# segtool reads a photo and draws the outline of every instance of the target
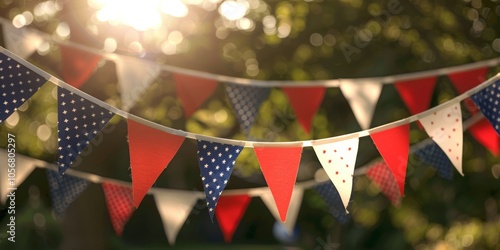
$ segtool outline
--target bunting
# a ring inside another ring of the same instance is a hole
[[[462,155],[463,149],[462,145],[463,141],[462,115],[461,114],[460,104],[456,103],[449,107],[435,112],[422,118],[419,120],[427,133],[445,153],[461,175],[463,175],[462,166]]]
[[[46,81],[44,78],[13,59],[2,53],[0,55],[0,89],[2,93],[0,97],[0,102],[3,110],[0,113],[0,125],[25,102],[35,94]]]
[[[285,222],[287,217],[287,213],[298,171],[302,152],[302,146],[288,147],[262,147],[256,146],[254,149],[255,153],[260,164],[261,169],[265,179],[272,193],[282,222]]]
[[[469,90],[483,82],[485,79],[488,71],[488,67],[484,67],[465,71],[461,71],[453,73],[448,74],[448,76],[458,93],[461,94]],[[477,107],[473,103],[470,98],[464,100],[466,109],[473,114],[477,113]]]
[[[97,135],[114,115],[114,113],[83,98],[64,88],[58,87],[58,140],[59,142],[58,153],[59,173],[62,174],[70,167],[79,155]]]
[[[475,94],[471,97],[474,102],[479,108],[483,114],[493,126],[497,134],[500,136],[500,110],[499,106],[500,98],[500,82],[498,79],[496,82],[484,89]]]
[[[108,182],[103,182],[102,185],[111,221],[116,234],[121,237],[125,225],[132,215],[135,209],[133,204],[132,189],[128,187],[115,184]]]
[[[340,87],[343,94],[349,103],[354,114],[360,126],[364,130],[370,128],[371,123],[375,109],[377,103],[383,87],[381,83],[373,81],[368,81],[360,83],[350,80],[342,80]]]
[[[287,213],[285,222],[282,222],[281,217],[273,197],[273,195],[269,188],[264,190],[260,195],[260,197],[276,220],[283,225],[289,235],[293,235],[293,233],[301,206],[303,197],[304,189],[300,187],[295,187],[292,192],[290,200],[290,204]]]
[[[203,186],[205,191],[206,199],[210,217],[213,222],[213,217],[219,198],[228,182],[236,160],[243,148],[239,146],[227,145],[219,143],[198,140],[197,144],[198,152],[198,159]]]
[[[173,77],[175,84],[177,96],[178,96],[184,108],[185,117],[188,118],[198,109],[215,90],[217,86],[217,81],[185,75],[177,74],[173,74]]]
[[[475,124],[471,126],[468,130],[474,138],[492,153],[496,157],[500,154],[500,137],[498,137],[495,130],[490,123],[486,119],[482,119],[482,120]]]
[[[101,59],[101,56],[94,54],[88,53],[88,52],[63,45],[58,48],[60,48],[61,58],[62,64],[61,75],[64,81],[76,88],[80,88],[90,77],[94,72],[97,65]]]
[[[331,215],[337,219],[341,224],[348,224],[350,216],[344,206],[341,198],[334,185],[327,182],[322,184],[315,186],[315,190],[321,197],[324,201]]]
[[[250,131],[251,126],[255,123],[259,110],[260,105],[268,98],[270,92],[270,88],[262,87],[256,87],[241,85],[230,84],[226,84],[226,94],[232,106],[235,111],[236,116],[239,122],[241,128],[244,134],[248,136]]]
[[[309,135],[310,133],[313,119],[323,100],[324,95],[326,90],[324,87],[283,87],[282,89],[288,97],[293,109],[300,124]]]
[[[226,243],[230,243],[234,234],[251,200],[251,197],[247,195],[228,195],[226,196],[221,196],[219,202],[217,211],[215,213],[218,222],[222,232]]]
[[[10,191],[15,191],[20,184],[31,174],[36,167],[34,162],[29,160],[30,159],[21,155],[16,155],[15,162],[15,181],[13,181],[9,178],[8,171],[9,166],[7,162],[8,156],[8,150],[0,150],[0,157],[1,161],[3,161],[0,165],[0,202],[5,205]]]
[[[366,174],[368,178],[372,180],[373,182],[380,190],[391,202],[392,204],[396,206],[400,204],[402,197],[398,187],[398,184],[388,165],[384,161],[380,161],[371,165],[368,170]]]
[[[31,32],[26,29],[19,29],[11,25],[2,25],[4,44],[5,42],[5,47],[16,55],[24,59],[25,59],[32,55],[37,49],[44,41],[42,37],[34,32]]]
[[[448,157],[438,145],[434,142],[433,142],[415,151],[415,155],[421,160],[426,163],[430,165],[437,170],[438,175],[443,178],[448,180],[452,179],[453,175],[452,170],[453,164]]]
[[[433,92],[436,84],[437,78],[436,76],[432,76],[434,77],[423,78],[396,82],[394,85],[400,96],[406,105],[408,109],[412,115],[422,112],[428,109],[430,105]]]
[[[319,160],[341,197],[346,210],[350,200],[353,184],[353,175],[358,151],[359,139],[358,137],[328,144],[313,146],[315,152]]]
[[[409,124],[399,126],[389,129],[371,134],[370,135],[381,155],[391,170],[398,184],[401,195],[404,195],[404,189],[409,148]]]
[[[128,130],[130,161],[131,167],[134,204],[137,208],[145,195],[159,176],[176,154],[183,142],[185,138],[154,129],[130,119],[128,121]]]
[[[60,176],[57,171],[47,169],[49,170],[46,171],[49,184],[52,201],[52,205],[55,215],[60,219],[62,218],[66,210],[80,195],[89,185],[89,181],[73,176]]]
[[[196,193],[187,191],[171,190],[156,190],[153,194],[157,207],[159,213],[162,220],[165,232],[170,245],[174,245],[178,234],[180,230],[185,222],[196,202],[198,198]]]

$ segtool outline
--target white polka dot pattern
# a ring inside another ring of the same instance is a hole
[[[500,136],[500,79],[494,83],[471,97],[472,99],[479,108],[484,115],[492,125],[499,136]]]

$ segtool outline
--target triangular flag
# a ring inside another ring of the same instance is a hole
[[[266,100],[270,92],[270,88],[265,87],[251,86],[242,85],[234,84],[226,84],[226,94],[235,112],[237,118],[240,124],[240,126],[244,134],[248,135],[251,127],[254,123],[258,114],[259,108],[262,103]]]
[[[480,68],[461,72],[453,73],[449,74],[448,76],[458,93],[461,94],[471,89],[476,86],[485,81],[486,75],[488,71],[488,67]],[[477,107],[473,103],[470,98],[464,99],[465,108],[473,114],[477,113]]]
[[[213,221],[213,217],[219,197],[226,186],[232,172],[235,162],[243,147],[199,140],[197,143],[198,153],[198,159],[202,181],[204,188],[210,217]]]
[[[398,81],[394,85],[400,96],[406,105],[411,114],[416,114],[424,111],[428,109],[431,103],[432,94],[435,87],[437,78],[436,76],[432,76],[432,77],[402,81]]]
[[[118,78],[118,83],[120,88],[122,103],[122,110],[128,111],[133,107],[137,100],[139,100],[141,95],[160,74],[160,69],[158,65],[145,62],[144,61],[127,58],[117,57],[114,61],[116,66],[116,70]]]
[[[374,133],[370,135],[381,155],[391,170],[398,184],[401,195],[404,195],[404,189],[407,165],[409,149],[409,124],[405,124],[400,126],[378,132]]]
[[[381,83],[372,81],[360,82],[355,82],[348,80],[342,80],[340,87],[343,94],[349,103],[354,114],[359,124],[362,129],[368,129],[371,123],[375,109],[377,103],[383,87]]]
[[[292,193],[296,179],[300,162],[302,151],[302,145],[298,146],[290,147],[265,147],[255,146],[254,150],[259,162],[263,174],[267,184],[269,187],[272,193],[280,215],[280,219],[282,222],[286,222],[287,213]]]
[[[374,183],[386,197],[390,200],[393,205],[399,205],[402,197],[400,192],[398,186],[397,182],[388,165],[384,161],[380,161],[373,164],[371,164],[366,174],[368,178],[372,180]]]
[[[63,88],[58,87],[58,138],[59,142],[58,153],[59,173],[62,174],[70,167],[79,155],[97,135],[114,115],[114,113]]]
[[[35,94],[46,81],[45,79],[33,71],[29,69],[14,59],[0,52],[0,104],[2,108],[0,112],[0,125],[25,102]]]
[[[61,75],[64,81],[76,88],[80,88],[89,78],[93,73],[97,65],[101,59],[101,55],[94,54],[78,49],[63,45],[60,45],[60,48],[62,64]]]
[[[225,243],[230,243],[234,234],[251,200],[251,197],[247,195],[226,195],[220,197],[217,210],[215,213],[218,222],[224,237]]]
[[[481,119],[479,122],[471,126],[468,130],[473,137],[480,143],[485,147],[496,157],[500,154],[500,137],[497,135],[495,130],[489,122],[485,119]]]
[[[128,130],[130,161],[131,166],[133,194],[135,207],[138,207],[143,198],[156,180],[175,155],[184,141],[184,137],[178,136],[154,129],[130,119],[128,121]]]
[[[189,191],[183,191],[163,189],[158,189],[153,193],[157,206],[157,208],[161,217],[166,235],[170,245],[174,245],[178,234],[195,204],[198,198],[197,193]]]
[[[3,32],[3,36],[5,44],[6,49],[7,49],[16,55],[24,59],[28,58],[32,54],[35,52],[39,45],[44,42],[43,38],[35,32],[31,32],[27,29],[19,29],[11,25],[6,25],[2,25]]]
[[[135,209],[133,204],[132,189],[129,187],[119,185],[107,182],[103,182],[102,185],[105,196],[108,209],[113,227],[117,235],[121,236],[125,225],[132,215]]]
[[[33,160],[18,154],[15,157],[15,179],[9,178],[8,151],[3,148],[0,152],[0,159],[4,162],[0,164],[0,179],[1,177],[0,186],[0,201],[3,205],[9,197],[9,200],[11,196],[7,197],[11,191],[15,192],[16,188],[23,183],[26,178],[30,175],[35,168],[35,164]]]
[[[298,120],[298,121],[307,133],[310,133],[313,119],[314,116],[322,103],[325,92],[325,87],[283,87],[282,90],[286,93]]]
[[[500,110],[499,106],[500,98],[500,80],[497,80],[496,82],[472,96],[471,97],[474,102],[479,108],[483,114],[488,120],[494,128],[498,135],[500,135]]]
[[[281,217],[273,197],[272,193],[268,188],[259,195],[275,219],[283,225],[289,235],[293,235],[293,233],[302,202],[303,196],[303,192],[304,192],[303,188],[295,187],[292,193],[288,210],[285,223],[281,221]]]
[[[353,184],[353,176],[359,144],[359,137],[349,139],[337,142],[315,146],[313,145],[314,150],[321,164],[338,191],[342,199],[345,208],[346,210],[350,200]]]
[[[215,90],[217,86],[217,81],[185,75],[177,74],[173,74],[173,77],[175,84],[177,96],[178,96],[183,106],[186,118],[189,118],[205,101]]]
[[[433,113],[424,117],[419,120],[422,125],[425,129],[427,133],[445,153],[458,171],[463,175],[462,167],[463,139],[462,116],[459,102],[451,106]]]
[[[437,170],[438,175],[443,178],[448,180],[452,179],[453,175],[452,168],[453,164],[448,157],[438,145],[434,142],[432,142],[415,151],[415,155],[421,160],[426,163],[430,165]]]
[[[47,169],[47,175],[50,188],[53,209],[55,214],[58,218],[62,218],[66,210],[79,196],[88,186],[89,182],[87,180],[70,175],[60,176],[57,171]]]
[[[349,221],[350,215],[347,213],[340,196],[334,185],[330,182],[326,182],[315,186],[315,191],[319,194],[326,204],[331,215],[335,217],[340,223],[346,225]]]

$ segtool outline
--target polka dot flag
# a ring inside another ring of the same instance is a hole
[[[500,135],[500,104],[499,106],[500,100],[500,80],[497,80],[496,82],[481,91],[477,93],[471,97],[474,102],[479,108],[484,115],[492,125],[495,129],[498,135]]]
[[[330,213],[342,224],[347,224],[349,221],[349,215],[347,214],[340,196],[334,185],[330,182],[326,182],[316,186],[315,189],[317,193],[321,196],[327,206]]]
[[[0,125],[27,100],[32,97],[46,81],[43,77],[32,71],[15,60],[0,52],[0,101],[2,108],[0,112]]]
[[[132,215],[135,210],[133,202],[132,188],[108,182],[103,182],[102,185],[111,221],[116,234],[119,236],[121,236],[124,229],[125,225]]]
[[[198,150],[198,159],[201,175],[202,182],[204,187],[209,214],[212,220],[219,197],[227,184],[233,169],[236,160],[242,149],[242,147],[198,140],[197,144]]]
[[[97,135],[114,115],[111,111],[105,109],[59,86],[58,91],[58,140],[59,142],[58,153],[59,173],[62,174],[72,165],[78,156]]]
[[[453,175],[452,169],[453,165],[446,154],[443,151],[436,143],[432,142],[418,149],[414,154],[422,161],[430,165],[437,170],[439,176],[445,179],[452,179]]]
[[[258,114],[259,108],[262,103],[266,100],[270,92],[270,88],[249,86],[240,85],[232,84],[226,84],[226,93],[229,100],[234,110],[236,115],[244,134],[248,135],[251,127],[254,123]]]
[[[52,170],[47,170],[47,176],[50,188],[53,210],[56,216],[60,219],[62,218],[66,210],[79,196],[88,186],[89,182],[83,179],[73,176],[68,175],[61,177],[56,171]]]

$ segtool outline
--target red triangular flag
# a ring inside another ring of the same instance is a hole
[[[396,180],[389,167],[384,161],[380,161],[371,165],[368,170],[366,174],[368,178],[372,180],[379,188],[382,193],[390,200],[393,205],[399,205],[401,200],[401,195]]]
[[[471,126],[468,130],[475,139],[485,147],[496,157],[500,154],[500,137],[496,133],[495,129],[493,127],[488,121],[487,119],[483,119],[475,124]]]
[[[67,46],[61,45],[60,48],[62,64],[61,75],[64,81],[76,88],[80,88],[89,78],[93,73],[97,65],[101,59],[100,55],[93,54],[82,50],[72,48]]]
[[[298,121],[307,133],[310,133],[313,118],[318,109],[322,103],[325,92],[325,87],[283,87],[282,90],[286,93],[294,111],[298,120]]]
[[[374,133],[370,135],[381,155],[391,170],[398,184],[401,195],[404,195],[404,189],[406,172],[409,149],[409,131],[410,125],[406,124],[393,128]]]
[[[138,207],[143,198],[156,180],[175,155],[182,144],[185,138],[157,130],[132,120],[128,120],[128,130],[129,146],[133,193],[134,205]]]
[[[184,75],[177,74],[173,74],[174,81],[175,83],[177,96],[179,97],[184,108],[186,118],[190,117],[198,108],[215,90],[217,86],[217,81],[207,79]]]
[[[220,196],[215,213],[218,222],[223,234],[226,243],[230,243],[235,232],[249,204],[251,197],[247,195],[229,195],[227,196]]]
[[[288,209],[297,174],[302,152],[302,147],[260,147],[256,146],[254,150],[259,162],[264,177],[272,193],[282,221],[285,222]]]
[[[461,94],[471,89],[476,86],[485,81],[487,72],[488,72],[488,67],[483,67],[485,68],[480,68],[472,70],[454,73],[449,74],[448,76],[459,94]],[[468,97],[464,102],[466,109],[473,114],[477,113],[478,110],[473,101]]]
[[[434,88],[436,84],[437,76],[432,76],[432,77],[417,79],[403,81],[399,81],[395,83],[395,87],[411,114],[416,114],[424,111],[428,109],[430,105],[433,92]]]
[[[129,219],[134,211],[133,201],[132,194],[132,189],[128,187],[106,182],[103,182],[102,184],[108,209],[113,227],[117,235],[121,237],[123,230],[126,223]]]

